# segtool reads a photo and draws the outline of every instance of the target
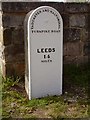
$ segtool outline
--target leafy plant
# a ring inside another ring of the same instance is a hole
[[[7,78],[3,78],[2,81],[2,89],[4,90],[5,88],[5,90],[10,88],[12,86],[17,85],[20,79],[18,76],[15,81],[14,77],[5,77]]]

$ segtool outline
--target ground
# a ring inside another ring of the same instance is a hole
[[[60,96],[49,96],[42,98],[30,100],[29,101],[25,91],[24,85],[24,81],[22,82],[19,78],[13,79],[15,78],[8,78],[8,77],[3,79],[3,83],[2,99],[2,117],[5,118],[34,118],[32,119],[41,118],[51,118],[55,119],[66,118],[87,118],[86,120],[89,120],[90,114],[89,107],[89,103],[90,101],[88,95],[88,79],[90,75],[90,71],[89,67],[81,66],[65,66],[64,69],[63,89],[63,94]]]

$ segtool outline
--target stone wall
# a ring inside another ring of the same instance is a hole
[[[60,3],[36,2],[29,2],[31,3],[25,2],[13,2],[11,3],[2,3],[2,9],[3,13],[2,18],[3,30],[3,42],[1,42],[2,40],[0,40],[0,43],[4,43],[3,44],[4,51],[4,55],[2,55],[3,67],[2,66],[3,75],[9,75],[18,76],[16,75],[23,76],[24,74],[25,65],[24,46],[24,19],[27,13],[32,10],[40,6],[47,5],[47,6],[51,6],[58,10],[62,16],[64,25],[64,46],[63,50],[64,58],[64,64],[80,64],[87,63],[89,59],[90,49],[89,45],[90,45],[89,40],[90,42],[89,32],[90,34],[90,4],[84,3],[81,4],[77,3]]]
[[[3,75],[5,71],[3,70],[5,70],[4,65],[5,67],[5,61],[3,57],[4,57],[3,52],[4,54],[4,50],[3,39],[3,33],[2,20],[2,14],[1,3],[0,6],[0,71]]]

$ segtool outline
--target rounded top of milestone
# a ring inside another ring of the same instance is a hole
[[[42,6],[37,8],[31,12],[29,12],[27,16],[28,18],[28,25],[32,26],[30,27],[32,31],[32,33],[56,33],[60,32],[60,30],[62,22],[62,18],[59,12],[55,9],[49,6]]]

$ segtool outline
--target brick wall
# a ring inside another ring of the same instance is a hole
[[[57,3],[39,2],[29,2],[31,3],[25,2],[20,3],[22,2],[15,3],[17,2],[13,2],[11,3],[2,3],[2,10],[3,12],[2,16],[3,35],[3,41],[2,43],[0,39],[0,44],[3,43],[3,45],[2,47],[4,48],[2,56],[2,61],[4,61],[2,67],[3,75],[9,75],[18,76],[16,75],[23,76],[24,74],[25,65],[24,46],[24,28],[23,23],[24,25],[24,19],[27,13],[32,10],[40,6],[47,5],[53,7],[59,11],[62,16],[64,24],[64,52],[64,64],[80,64],[87,63],[89,59],[90,47],[89,48],[90,42],[89,44],[90,39],[89,35],[90,31],[90,4],[88,3],[81,3],[83,4],[75,3]],[[2,33],[1,31],[1,33],[0,36]]]

